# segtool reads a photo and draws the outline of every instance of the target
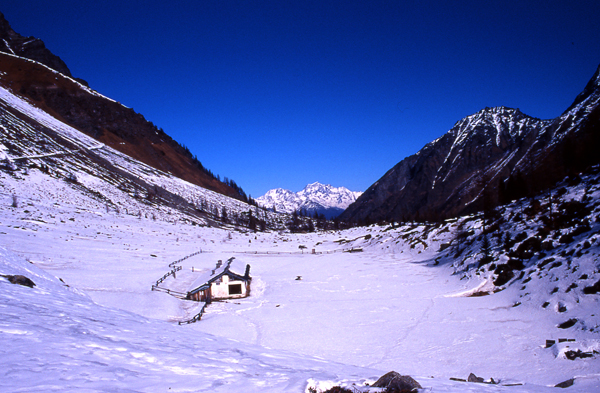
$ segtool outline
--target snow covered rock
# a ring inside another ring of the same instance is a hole
[[[570,378],[572,379],[567,380],[555,385],[555,387],[562,388],[567,388],[573,386],[574,382],[574,378]]]

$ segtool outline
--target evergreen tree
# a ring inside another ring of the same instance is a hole
[[[483,232],[483,238],[481,247],[481,251],[482,255],[479,261],[479,267],[480,267],[492,261],[491,250],[491,246],[487,233]]]
[[[249,217],[248,228],[256,232],[257,219],[256,221],[256,219],[253,215],[251,210],[249,210],[248,215],[249,213]]]
[[[222,208],[221,215],[221,221],[224,223],[228,223],[228,214],[226,209],[224,205]]]

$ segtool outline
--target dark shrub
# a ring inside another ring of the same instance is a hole
[[[336,386],[324,392],[325,393],[354,393],[350,390],[339,386]]]
[[[541,246],[542,242],[541,238],[537,237],[530,237],[521,243],[513,253],[512,251],[509,255],[517,258],[524,259],[529,259],[533,256],[535,252],[541,251]]]
[[[520,242],[526,239],[527,239],[528,236],[526,232],[522,232],[518,234],[517,234],[514,240],[516,242]]]
[[[591,230],[591,228],[590,224],[586,221],[587,222],[583,222],[579,225],[571,232],[571,236],[575,237],[576,236],[580,235],[587,232]]]
[[[570,233],[562,235],[559,239],[559,242],[563,244],[567,244],[573,242],[574,240],[574,238],[572,234]]]
[[[554,221],[555,225],[559,228],[565,228],[573,226],[591,213],[591,208],[585,203],[573,200],[561,203],[558,208],[558,213],[554,217]]]
[[[550,257],[538,264],[538,269],[542,269],[548,264],[556,260],[554,259],[556,258]]]

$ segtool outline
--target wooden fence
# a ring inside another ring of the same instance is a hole
[[[162,277],[156,281],[155,285],[152,286],[154,291],[155,286],[156,287],[158,287],[158,285],[171,275],[172,275],[175,277],[177,271],[178,271],[182,270],[182,266],[175,266],[172,270],[168,272]]]
[[[179,321],[178,324],[179,325],[189,324],[194,323],[200,320],[205,311],[205,310],[208,305],[208,303],[205,303],[202,308],[200,312],[197,314],[191,319],[183,321]]]
[[[153,285],[152,287],[152,291],[156,291],[163,292],[178,298],[182,299],[186,299],[187,297],[187,293],[185,293],[157,286],[158,285]]]
[[[159,286],[163,282],[170,276],[176,277],[176,272],[181,271],[184,267],[176,265],[180,263],[189,258],[198,255],[204,251],[200,250],[176,261],[172,262],[168,265],[172,269],[165,274],[152,285],[151,290],[156,291],[163,292],[180,299],[187,299],[187,293],[177,291]],[[201,313],[192,319],[196,318],[199,320],[201,315],[204,311],[206,304],[202,309]]]
[[[191,257],[196,256],[204,251],[200,250],[196,252],[186,256],[176,261],[172,262],[168,265],[172,269],[159,279],[158,279],[154,285],[152,285],[152,291],[157,290],[169,293],[174,292],[164,288],[159,288],[159,284],[160,284],[167,278],[172,275],[174,277],[176,276],[176,272],[182,270],[182,266],[174,266]]]
[[[167,266],[172,267],[177,264],[180,263],[189,258],[197,255],[203,252],[204,251],[200,250],[192,254],[186,256],[176,261],[172,262]]]
[[[345,249],[334,250],[322,251],[317,251],[313,252],[309,251],[228,251],[228,253],[232,253],[254,255],[282,255],[309,254],[313,255],[330,254],[344,252],[348,252],[350,253],[355,252],[359,252],[363,251],[362,248],[347,248]]]

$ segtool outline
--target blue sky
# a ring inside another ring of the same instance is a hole
[[[39,37],[66,62],[74,75],[87,80],[92,88],[135,109],[197,155],[204,165],[215,173],[233,179],[255,198],[276,187],[298,191],[314,180],[362,192],[398,162],[449,130],[457,121],[486,107],[506,105],[538,118],[554,118],[566,109],[592,76],[600,62],[600,2],[596,0],[560,1],[260,1],[70,1],[23,1],[4,3],[0,9],[17,33]]]

